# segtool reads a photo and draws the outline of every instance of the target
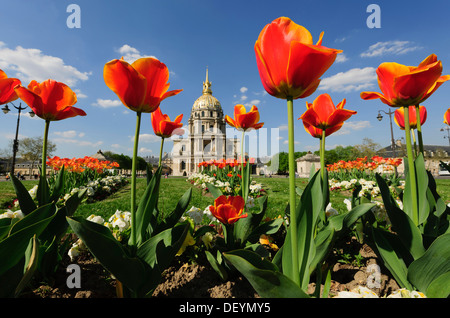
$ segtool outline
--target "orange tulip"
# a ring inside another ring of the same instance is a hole
[[[245,205],[244,199],[240,196],[230,196],[226,197],[224,194],[214,200],[214,205],[209,207],[210,211],[218,220],[224,224],[233,224],[241,218],[247,217],[247,213],[243,214],[244,209]]]
[[[27,89],[21,85],[15,87],[15,91],[20,99],[22,99],[33,111],[37,116],[47,121],[56,121],[77,116],[86,116],[86,113],[81,109],[72,106],[78,101],[76,95],[66,84],[49,79],[39,84],[36,80],[31,81]]]
[[[340,50],[332,49],[322,46],[323,31],[320,35],[318,42],[314,45],[310,32],[305,28],[295,23],[287,17],[280,17],[264,27],[259,36],[254,46],[256,57],[257,65],[262,83],[266,91],[273,96],[284,99],[291,98],[295,99],[309,96],[316,90],[320,82],[320,78],[336,59],[337,54],[343,52]]]
[[[450,108],[448,108],[446,112],[444,114],[444,123],[448,125],[450,125]]]
[[[303,120],[303,124],[305,129],[312,137],[317,138],[322,138],[322,134],[323,130],[319,128],[317,128],[304,121]],[[337,131],[342,127],[343,123],[339,123],[341,124],[336,125],[325,130],[325,137],[326,137]]]
[[[396,107],[417,105],[425,100],[441,85],[446,81],[450,79],[450,75],[441,76],[442,70],[442,65],[441,61],[437,59],[436,55],[432,54],[423,61],[417,67],[409,66],[391,62],[383,63],[376,70],[378,77],[378,83],[382,93],[374,92],[361,92],[361,98],[367,100],[380,98],[382,102],[390,106]]]
[[[257,130],[261,128],[265,123],[258,123],[260,117],[258,109],[255,105],[252,106],[249,112],[246,112],[245,106],[239,104],[234,106],[234,119],[233,119],[227,115],[225,117],[226,122],[231,126],[241,131],[241,130],[245,131],[253,129]]]
[[[328,94],[322,94],[317,97],[312,103],[306,103],[307,109],[302,115],[299,119],[302,119],[304,123],[308,124],[316,128],[321,130],[325,130],[326,133],[330,134],[338,130],[342,126],[343,122],[358,112],[350,110],[343,109],[346,102],[345,98],[335,107],[331,98]],[[333,130],[326,131],[331,128],[335,128]],[[307,130],[309,133],[309,126],[307,126]]]
[[[151,120],[153,128],[155,134],[163,138],[171,137],[174,133],[179,134],[183,133],[180,131],[175,131],[183,126],[181,122],[183,114],[177,116],[174,121],[170,121],[170,117],[166,114],[162,114],[161,109],[158,107],[151,115]]]
[[[21,84],[21,80],[14,78],[8,78],[6,74],[3,70],[0,70],[0,105],[8,103],[17,99],[18,97],[15,91],[14,92],[14,87]]]
[[[404,107],[401,107],[395,110],[394,119],[397,125],[403,130],[405,129]],[[409,115],[410,129],[416,129],[417,127],[417,121],[416,110],[415,106],[409,106]],[[420,122],[422,126],[425,122],[427,118],[427,111],[425,107],[426,106],[419,106]]]
[[[147,58],[141,58],[132,63],[131,65],[122,59],[115,59],[105,64],[103,76],[106,84],[119,98],[125,106],[134,111],[147,113],[155,111],[159,106],[162,100],[168,97],[176,95],[183,89],[168,91],[170,84],[167,82],[169,78],[169,71],[165,64],[154,58]]]

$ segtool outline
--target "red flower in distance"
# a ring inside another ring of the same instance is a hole
[[[209,207],[210,211],[221,223],[226,224],[232,224],[236,222],[241,218],[247,217],[247,213],[243,214],[244,209],[245,205],[244,199],[240,196],[230,196],[226,197],[224,194],[216,198],[213,205]]]

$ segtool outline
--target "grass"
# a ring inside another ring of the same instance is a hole
[[[170,213],[176,206],[177,202],[187,190],[192,187],[192,196],[188,208],[194,206],[203,210],[209,205],[213,203],[213,197],[208,194],[205,195],[200,188],[194,187],[184,178],[176,178],[173,177],[161,180],[160,196],[158,204],[159,208],[163,215]],[[129,184],[106,199],[95,203],[85,203],[81,205],[76,212],[77,216],[87,217],[92,214],[101,216],[107,220],[117,210],[126,211],[130,211],[130,186]],[[268,197],[268,207],[265,215],[273,218],[283,214],[289,200],[289,189],[288,185],[289,179],[280,177],[269,178],[259,177],[252,177],[255,181],[262,184],[267,191]],[[4,211],[16,196],[11,182],[0,182],[0,213]],[[351,196],[350,192],[331,191],[330,198],[333,207],[339,211],[346,211],[346,207],[342,200]],[[436,179],[437,191],[447,204],[450,202],[450,179]],[[142,195],[146,186],[146,179],[137,179],[137,196],[138,200]],[[296,186],[303,189],[307,186],[307,179],[303,178],[296,178]],[[31,189],[38,182],[33,180],[21,181],[27,189]]]

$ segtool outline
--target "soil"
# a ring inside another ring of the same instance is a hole
[[[237,272],[231,274],[226,281],[222,280],[205,259],[197,259],[196,263],[189,263],[181,257],[175,259],[172,265],[164,271],[159,285],[153,293],[153,298],[260,298],[248,281]],[[22,298],[116,298],[116,282],[94,258],[87,252],[71,262],[68,256],[64,258],[55,275],[53,283],[45,283],[32,282],[34,287],[23,291]],[[388,295],[399,288],[396,282],[382,265],[373,251],[367,244],[361,244],[353,237],[350,242],[346,242],[333,253],[327,261],[333,265],[331,277],[331,287],[329,297],[336,296],[339,291],[348,291],[358,286],[364,286],[373,281],[373,275],[370,269],[375,265],[379,266],[381,273],[378,288],[370,288],[380,297]],[[81,288],[68,288],[66,282],[69,274],[66,270],[67,266],[72,263],[79,264],[81,271]],[[339,262],[343,252],[359,253],[363,258],[358,263],[352,262]],[[315,283],[310,283],[308,293],[312,293],[315,288]],[[335,253],[340,249],[341,253]]]

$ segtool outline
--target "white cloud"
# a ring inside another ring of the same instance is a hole
[[[345,122],[341,129],[334,133],[333,135],[337,136],[340,135],[346,135],[351,133],[351,131],[357,131],[371,127],[371,125],[369,121],[347,121],[349,122]]]
[[[149,154],[153,152],[152,150],[144,147],[140,147],[142,148],[139,148],[139,153],[142,154]]]
[[[155,56],[145,55],[141,54],[139,50],[127,44],[125,44],[116,51],[121,54],[123,56],[124,60],[131,64],[135,61],[140,58],[147,57],[151,57],[156,58]]]
[[[94,147],[98,147],[102,145],[104,143],[101,141],[93,142],[91,141],[74,139],[66,138],[54,138],[56,139],[52,139],[52,141],[58,144],[59,143],[66,145],[69,144],[75,144],[75,145],[84,147],[85,146]]]
[[[337,62],[335,63],[341,63],[347,61],[348,59],[345,54],[341,53],[342,54],[338,54],[335,61]]]
[[[383,42],[378,42],[370,46],[368,50],[362,53],[361,52],[361,57],[373,57],[382,56],[388,54],[400,55],[422,48],[418,46],[415,46],[412,42],[408,41],[387,41]]]
[[[161,138],[158,136],[151,134],[140,134],[139,137],[139,142],[148,143],[150,143],[161,142]],[[134,141],[134,136],[131,136],[130,139],[133,143]]]
[[[94,106],[96,106],[101,107],[106,109],[107,108],[117,107],[122,105],[122,102],[119,100],[101,99],[97,99],[95,103],[91,104]]]
[[[283,125],[278,126],[278,129],[281,131],[288,130],[288,125],[287,124],[283,124]]]
[[[288,144],[289,142],[289,140],[285,140],[284,139],[283,144]],[[298,145],[301,143],[298,141],[294,141],[294,144]]]
[[[67,131],[56,131],[55,130],[54,135],[59,136],[63,138],[71,138],[80,137],[80,138],[85,136],[85,134],[86,133],[82,132],[79,133],[74,130],[69,130]]]
[[[256,106],[260,104],[261,102],[261,101],[257,99],[253,99],[255,100],[252,100],[249,102],[243,105],[249,107],[250,107],[254,105]]]
[[[377,79],[376,70],[372,67],[366,67],[364,68],[354,68],[349,70],[345,72],[341,72],[329,77],[322,79],[318,89],[321,90],[325,90],[333,92],[345,92],[358,91],[363,89],[367,89],[373,86]]]
[[[246,87],[241,87],[240,90],[241,93],[244,93],[248,91],[248,88]]]
[[[0,41],[0,68],[7,72],[9,77],[18,77],[23,83],[25,87],[31,80],[35,80],[39,82],[49,79],[53,79],[57,81],[62,82],[70,86],[75,86],[78,81],[87,81],[92,72],[81,72],[76,68],[66,64],[61,58],[43,54],[41,50],[33,48],[25,48],[18,46],[14,49],[8,48],[5,43]]]

